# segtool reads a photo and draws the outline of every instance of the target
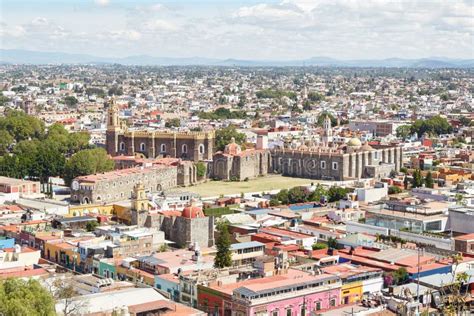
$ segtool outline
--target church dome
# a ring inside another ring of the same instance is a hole
[[[232,137],[231,141],[232,142],[225,146],[224,152],[225,154],[234,155],[239,155],[237,154],[241,153],[241,147],[235,142],[235,138]]]
[[[182,217],[191,218],[200,218],[205,217],[205,215],[201,207],[197,206],[195,202],[196,201],[191,201],[191,205],[188,206],[183,209],[182,213]]]
[[[354,147],[360,147],[362,144],[359,138],[355,137],[351,138],[347,143],[347,146]]]
[[[363,144],[361,148],[362,151],[370,151],[374,150],[373,146],[372,148],[367,142]]]
[[[303,144],[299,146],[298,149],[299,150],[303,151],[307,151],[309,149],[307,145]]]

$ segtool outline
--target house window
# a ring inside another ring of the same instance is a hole
[[[379,158],[379,153],[380,152],[376,151],[374,153],[374,160],[378,160]]]
[[[200,154],[204,154],[205,149],[203,144],[200,144],[199,147],[199,152]]]
[[[332,165],[332,169],[334,170],[338,170],[338,163],[337,162],[333,162]]]
[[[161,152],[166,152],[166,145],[165,144],[161,144],[160,149]]]
[[[292,309],[290,308],[289,307],[286,311],[286,316],[292,316]]]
[[[316,303],[316,307],[314,308],[318,311],[321,310],[321,302],[319,301],[317,302]]]
[[[278,316],[279,315],[279,311],[278,310],[274,310],[273,312],[272,310],[272,316]]]
[[[140,145],[140,149],[141,151],[145,151],[146,148],[144,143],[141,143]]]
[[[335,307],[336,305],[336,298],[335,300],[334,298],[330,300],[330,307]]]
[[[125,150],[125,144],[126,143],[122,142],[120,144],[120,150],[123,151]]]
[[[326,169],[326,162],[325,161],[321,161],[320,164],[321,169]]]
[[[188,152],[188,148],[186,144],[183,144],[182,147],[182,151],[183,153],[187,153]]]

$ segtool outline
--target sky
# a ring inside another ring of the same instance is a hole
[[[107,57],[122,57],[134,55],[147,55],[159,57],[201,57],[225,59],[230,58],[260,60],[292,60],[323,56],[342,59],[424,58],[429,57],[474,58],[474,0],[273,0],[204,0],[125,1],[119,0],[0,0],[0,48],[88,54]]]

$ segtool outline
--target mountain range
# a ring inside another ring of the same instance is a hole
[[[193,65],[219,66],[261,67],[282,66],[309,66],[332,67],[390,67],[413,68],[474,68],[474,59],[455,59],[440,57],[435,57],[415,59],[392,58],[384,59],[363,59],[343,60],[326,57],[313,57],[308,59],[294,60],[253,60],[231,59],[219,59],[196,57],[185,58],[163,57],[155,57],[147,55],[139,55],[117,58],[119,57],[103,57],[85,54],[77,54],[57,52],[46,52],[12,49],[0,49],[0,63],[7,64],[111,64],[134,65],[178,66]]]

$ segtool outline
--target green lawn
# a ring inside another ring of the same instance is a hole
[[[247,181],[237,182],[211,181],[197,185],[177,189],[177,190],[197,193],[203,197],[211,197],[223,195],[236,194],[252,192],[265,192],[273,190],[286,189],[301,185],[308,185],[312,182],[315,183],[319,181],[299,178],[285,177],[278,175],[269,175],[271,176],[261,177]]]

